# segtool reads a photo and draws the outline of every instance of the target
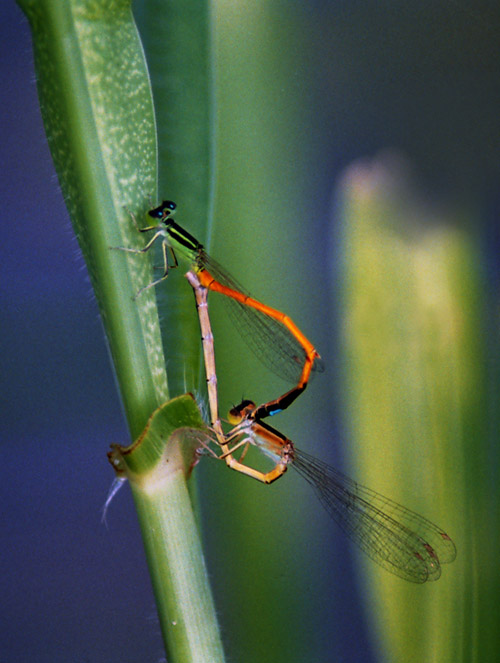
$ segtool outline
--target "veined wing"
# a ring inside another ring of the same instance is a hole
[[[437,580],[441,574],[441,564],[452,562],[456,556],[455,544],[446,533],[427,519],[370,489],[350,479],[339,471],[295,447],[294,460],[291,464],[313,487],[323,505],[331,516],[354,542],[373,560],[390,572],[411,582],[422,583],[428,580]]]

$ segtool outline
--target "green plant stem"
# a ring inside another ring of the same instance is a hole
[[[178,469],[168,480],[155,484],[157,489],[150,491],[135,483],[131,483],[137,510],[141,515],[140,522],[143,539],[153,584],[162,631],[170,660],[177,660],[187,663],[219,661],[223,660],[223,653],[216,620],[214,607],[208,584],[201,546],[183,471]]]
[[[137,300],[133,299],[139,288],[152,281],[151,258],[109,249],[121,246],[141,248],[144,241],[132,224],[130,211],[140,220],[156,191],[157,170],[155,120],[147,68],[128,0],[18,0],[32,27],[38,90],[47,137],[63,194],[85,259],[100,308],[132,439],[140,437],[151,413],[169,397],[154,289],[145,291]],[[180,466],[165,475],[161,485],[150,486],[152,468],[147,466],[131,479],[169,657],[169,662],[224,660],[195,522],[186,490],[186,470]],[[180,423],[174,411],[162,436],[163,445],[178,426],[201,426],[195,406]],[[189,357],[192,375],[198,372],[199,341],[193,334],[196,344]],[[159,466],[172,467],[169,444]],[[186,298],[193,297],[185,286]]]
[[[199,538],[185,479],[191,470],[196,449],[204,443],[206,428],[193,398],[188,394],[165,403],[153,413],[141,437],[129,448],[115,447],[109,455],[113,466],[129,479],[139,518],[162,630],[169,658],[184,663],[207,663],[223,661],[223,654]]]

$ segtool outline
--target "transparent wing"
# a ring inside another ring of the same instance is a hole
[[[303,346],[283,324],[256,309],[247,306],[228,296],[224,297],[230,317],[249,347],[264,364],[280,377],[291,382],[299,382],[306,356]],[[199,267],[204,267],[223,285],[249,296],[252,296],[212,258],[204,252],[200,256]],[[320,358],[315,360],[312,371],[320,372],[324,371],[324,365]]]
[[[456,548],[449,536],[437,526],[425,518],[368,488],[358,484],[327,464],[296,448],[292,465],[313,487],[326,510],[352,540],[373,560],[390,572],[411,582],[422,583],[428,580],[437,580],[441,574],[441,564],[452,562],[456,556]]]

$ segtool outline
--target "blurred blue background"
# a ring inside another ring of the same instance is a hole
[[[163,649],[136,519],[128,490],[123,490],[111,507],[107,529],[101,522],[101,510],[113,476],[104,456],[110,443],[128,440],[97,308],[56,180],[38,108],[28,23],[14,3],[1,3],[2,163],[3,243],[0,263],[2,399],[1,439],[3,460],[1,475],[3,523],[1,593],[4,605],[0,634],[2,661],[68,662],[161,660]],[[337,177],[355,159],[391,147],[402,151],[415,163],[423,187],[435,195],[461,196],[464,203],[481,212],[485,273],[492,292],[498,280],[500,149],[500,10],[497,3],[435,2],[406,3],[353,1],[292,3],[305,28],[300,69],[290,80],[309,100],[300,130],[307,134],[307,150],[301,155],[310,177],[303,183],[310,215],[329,237],[324,251],[335,246],[335,231],[330,234],[332,193]],[[356,580],[347,561],[342,609],[327,603],[333,580],[326,576],[322,596],[318,597],[325,625],[313,650],[323,653],[321,659],[368,663],[376,658],[357,597]],[[237,643],[229,647],[234,660],[239,660]],[[337,635],[334,650],[328,646],[331,631]]]

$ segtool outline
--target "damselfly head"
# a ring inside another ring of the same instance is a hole
[[[256,408],[256,404],[250,400],[243,400],[240,404],[235,406],[229,411],[228,416],[228,420],[232,425],[236,425],[242,421],[245,418],[249,417]]]
[[[165,200],[157,207],[149,211],[148,210],[148,215],[152,218],[165,222],[171,215],[175,211],[176,207],[176,203],[172,201]]]

